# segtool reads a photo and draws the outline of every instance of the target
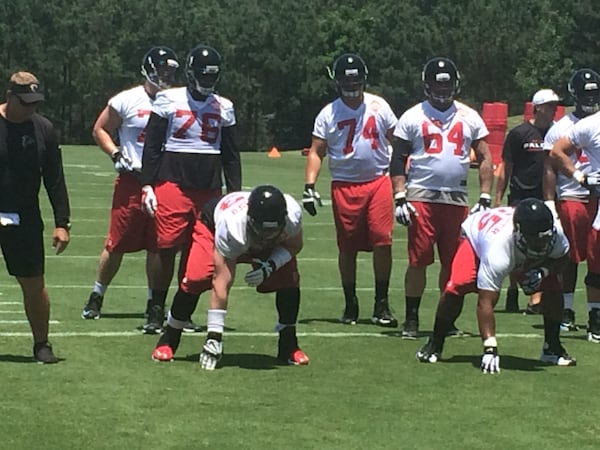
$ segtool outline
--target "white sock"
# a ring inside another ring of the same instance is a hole
[[[600,309],[600,303],[596,302],[588,302],[588,311],[591,311],[593,309]]]
[[[148,294],[147,299],[151,299],[150,300],[153,298],[152,291],[154,291],[150,288],[148,288]]]
[[[574,304],[574,294],[575,293],[572,292],[568,293],[563,293],[563,298],[564,304],[563,308],[566,309],[574,310],[573,306]]]
[[[104,296],[105,293],[108,287],[96,281],[95,281],[93,289],[93,293],[94,292],[102,296]]]
[[[213,332],[223,334],[224,328],[224,324],[227,311],[219,309],[209,309],[207,315],[207,332]]]

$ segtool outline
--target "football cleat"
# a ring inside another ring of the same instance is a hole
[[[160,345],[155,348],[152,354],[152,358],[154,361],[165,362],[169,362],[173,360],[174,353],[172,349],[169,345]]]
[[[561,331],[578,331],[578,327],[575,323],[575,312],[571,309],[563,309],[563,318],[560,327]]]
[[[162,330],[162,326],[164,319],[164,308],[160,305],[153,305],[148,312],[147,322],[143,326],[141,331],[145,334],[159,334]]]
[[[54,354],[51,345],[47,342],[43,342],[39,343],[36,343],[33,348],[33,355],[35,361],[41,364],[53,364],[58,362],[58,358]]]
[[[358,300],[355,296],[351,303],[346,303],[345,309],[341,318],[339,319],[342,324],[355,325],[357,322],[359,314],[359,309]]]
[[[523,314],[526,315],[536,315],[543,314],[542,307],[542,305],[538,303],[539,304],[534,304],[528,303],[525,310]]]
[[[455,324],[452,324],[446,335],[448,337],[460,337],[464,336],[464,332],[461,330],[457,328]]]
[[[589,342],[596,343],[600,343],[600,309],[594,307],[588,314],[589,316],[587,332],[587,338]]]
[[[392,327],[394,328],[398,326],[398,322],[391,312],[389,307],[388,298],[383,298],[385,299],[376,300],[374,304],[374,308],[373,315],[371,319],[372,323],[384,327]]]
[[[183,332],[190,333],[198,333],[203,331],[203,327],[201,325],[197,324],[194,323],[191,318],[186,322],[186,323],[183,328]]]
[[[442,349],[441,346],[435,346],[431,337],[427,340],[426,344],[417,351],[416,356],[419,361],[425,363],[434,363],[438,362],[441,358]]]
[[[291,365],[308,365],[310,360],[308,356],[306,355],[304,351],[298,348],[291,352],[291,354],[287,357],[279,358],[282,362]]]
[[[419,324],[418,320],[414,319],[407,319],[402,326],[402,330],[401,337],[404,339],[416,339],[418,335],[418,330]]]
[[[88,300],[82,311],[81,317],[86,320],[95,319],[99,319],[103,301],[103,296],[93,291],[90,295]]]
[[[559,366],[576,366],[576,359],[568,354],[564,348],[565,347],[560,346],[560,348],[550,349],[547,343],[544,344],[540,357],[540,361],[548,363]]]

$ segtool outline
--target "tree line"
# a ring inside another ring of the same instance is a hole
[[[3,0],[0,5],[0,75],[5,81],[14,70],[31,70],[43,81],[48,99],[40,110],[55,122],[63,143],[91,144],[91,125],[110,96],[142,81],[139,69],[145,51],[155,45],[167,45],[175,50],[183,67],[188,50],[201,43],[215,47],[223,56],[223,71],[218,92],[234,101],[242,149],[262,151],[274,145],[281,149],[300,148],[309,144],[313,121],[320,108],[335,96],[335,88],[326,71],[337,55],[348,51],[360,53],[369,67],[368,90],[384,96],[398,115],[423,98],[421,71],[424,63],[432,56],[448,56],[456,62],[462,77],[460,99],[478,110],[487,100],[508,102],[511,114],[522,113],[524,104],[539,87],[554,88],[568,103],[567,82],[574,69],[588,66],[600,71],[600,11],[593,0],[505,0],[485,3],[479,0],[304,0],[172,0],[167,3],[147,0]],[[185,83],[184,69],[179,70],[178,83]]]

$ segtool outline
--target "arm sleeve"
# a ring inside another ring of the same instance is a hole
[[[395,138],[392,142],[393,150],[391,159],[390,164],[390,175],[393,176],[402,175],[406,175],[406,163],[412,147],[412,144],[408,141],[399,138]]]
[[[67,189],[64,174],[61,149],[59,148],[55,131],[51,125],[47,123],[45,131],[45,143],[46,151],[42,167],[42,174],[44,186],[47,192],[49,200],[53,210],[54,219],[56,227],[67,227],[70,222],[70,207]]]
[[[168,119],[161,117],[154,112],[152,112],[147,125],[142,158],[142,162],[141,181],[143,185],[153,185],[156,180],[162,156],[162,151],[166,138],[166,134],[168,126]]]
[[[236,133],[236,126],[231,126],[222,128],[221,154],[223,171],[228,192],[241,191],[241,166],[239,148],[237,144]]]

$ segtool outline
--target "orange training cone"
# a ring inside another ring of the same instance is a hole
[[[276,147],[272,147],[272,149],[268,152],[267,156],[271,158],[279,158],[282,156]]]

